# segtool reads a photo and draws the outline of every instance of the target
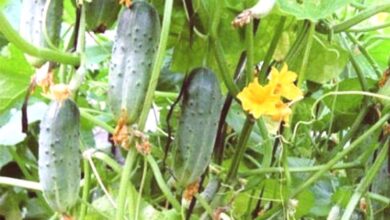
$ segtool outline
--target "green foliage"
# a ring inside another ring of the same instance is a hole
[[[312,0],[296,1],[282,0],[278,0],[278,4],[282,12],[292,15],[298,19],[301,20],[307,19],[315,22],[321,19],[326,18],[331,15],[339,9],[344,7],[350,3],[350,0]]]
[[[4,113],[8,109],[25,94],[28,83],[29,85],[31,75],[33,71],[31,67],[26,61],[21,52],[13,46],[11,45],[1,51],[2,56],[0,58],[0,86],[1,90],[0,97],[0,101],[2,104],[0,107],[0,113]]]

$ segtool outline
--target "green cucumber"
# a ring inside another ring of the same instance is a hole
[[[197,181],[204,172],[208,166],[210,161],[217,133],[219,119],[223,101],[223,97],[220,90],[218,82],[212,71],[205,68],[199,68],[192,71],[186,83],[181,108],[181,115],[174,144],[173,171],[174,176],[178,185],[184,187]]]
[[[120,15],[118,23],[117,31],[113,46],[112,57],[110,65],[109,76],[108,103],[116,119],[125,116],[127,124],[131,124],[137,121],[142,110],[151,75],[152,68],[158,46],[160,34],[160,22],[158,14],[155,8],[146,2],[134,2],[130,8],[126,8]]]
[[[21,8],[20,29],[20,35],[26,40],[30,43],[36,46],[45,48],[54,47],[58,47],[60,40],[60,35],[62,19],[63,7],[63,0],[23,0]],[[39,67],[45,62],[44,60],[29,56],[26,56],[27,60],[34,66]]]
[[[118,16],[121,6],[117,0],[94,0],[91,2],[86,2],[85,6],[86,12],[86,21],[87,29],[95,32],[96,33],[104,33],[106,29],[110,28],[115,22]]]
[[[79,146],[79,137],[80,115],[77,105],[69,99],[62,101],[52,101],[49,106],[46,113],[43,118],[40,125],[39,146],[39,158],[38,162],[39,168],[39,177],[43,192],[44,197],[51,208],[55,211],[61,213],[65,213],[77,202],[80,185],[79,185],[81,177],[80,160],[81,158]]]

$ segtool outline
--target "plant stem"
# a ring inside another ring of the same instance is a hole
[[[138,219],[139,217],[140,208],[142,196],[143,189],[145,185],[145,182],[147,174],[148,167],[147,165],[147,161],[145,157],[143,158],[144,162],[143,167],[143,171],[141,180],[139,192],[136,205],[135,215],[135,219]]]
[[[224,56],[224,52],[222,46],[219,41],[213,38],[212,38],[211,42],[214,50],[215,56],[218,66],[220,70],[222,79],[230,94],[235,98],[238,93],[239,93],[239,89],[235,83],[234,82],[233,77],[228,73],[230,72],[226,61]]]
[[[350,53],[351,63],[356,72],[356,76],[357,74],[361,87],[362,85],[362,90],[366,92],[367,90],[368,92],[368,84],[363,72],[359,65],[359,64],[355,57],[351,54]]]
[[[326,164],[322,168],[312,175],[312,176],[296,189],[294,191],[289,197],[289,199],[296,197],[298,195],[308,187],[312,185],[316,181],[326,172],[332,168],[336,164],[340,161],[348,154],[360,145],[361,141],[362,142],[378,129],[390,118],[390,113],[389,113],[382,116],[372,127],[359,137],[352,143],[341,152],[336,155]],[[278,204],[270,210],[266,212],[263,216],[259,217],[259,219],[267,219],[277,213],[280,209],[281,204]]]
[[[269,66],[275,51],[277,47],[277,45],[282,35],[284,26],[286,21],[286,17],[284,16],[282,16],[275,30],[275,32],[272,40],[265,56],[258,76],[260,80],[260,83],[265,83],[266,79],[266,73],[269,68]]]
[[[102,152],[96,151],[94,151],[91,155],[92,158],[98,159],[103,162],[114,170],[116,173],[121,174],[122,170],[122,166],[117,163],[116,161],[106,154]]]
[[[253,78],[254,62],[254,42],[253,26],[253,22],[251,22],[246,26],[245,30],[245,34],[246,50],[247,59],[246,64],[246,83],[252,82]]]
[[[390,26],[390,22],[386,22],[380,25],[373,26],[367,27],[355,28],[347,30],[347,32],[357,32],[355,33],[366,32],[375,31],[377,30],[386,28]]]
[[[44,59],[50,61],[62,63],[64,64],[79,65],[80,61],[80,57],[76,55],[46,48],[40,48],[33,45],[28,42],[20,36],[18,32],[14,30],[12,26],[7,19],[2,11],[0,11],[0,31],[5,37],[8,41],[12,43],[21,50],[29,55]]]
[[[90,114],[86,111],[82,109],[80,109],[80,113],[81,117],[87,119],[87,120],[111,133],[115,132],[114,131],[114,128],[109,125],[106,123],[98,119],[94,116]]]
[[[305,21],[303,26],[299,33],[298,34],[293,44],[290,49],[285,58],[285,62],[288,63],[290,62],[293,57],[295,57],[295,56],[297,52],[303,44],[304,43],[302,43],[305,38],[306,34],[307,36],[307,30],[308,32],[310,22],[306,21]]]
[[[247,177],[249,176],[262,174],[273,173],[279,173],[283,172],[284,168],[282,167],[270,167],[266,168],[262,168],[245,171],[240,172],[239,175],[243,177]],[[292,173],[317,172],[316,171],[323,169],[326,165],[325,163],[325,165],[321,165],[306,167],[293,167],[289,168],[289,172]],[[330,168],[330,170],[350,169],[351,168],[359,168],[363,167],[360,161],[354,161],[354,162],[338,164]]]
[[[38,191],[42,191],[42,189],[41,185],[37,182],[25,180],[12,178],[8,177],[1,177],[0,175],[0,185],[7,185],[12,186],[19,187],[31,190]]]
[[[88,203],[89,192],[90,188],[91,177],[90,172],[90,167],[87,159],[85,159],[83,160],[83,164],[84,170],[83,168],[84,174],[84,182],[82,196],[83,203],[81,203],[80,214],[79,220],[84,220],[85,217],[87,212],[87,207],[86,203]]]
[[[369,198],[370,198],[374,200],[378,201],[387,205],[389,205],[390,203],[390,198],[387,197],[382,195],[370,192],[367,193],[367,194]]]
[[[211,217],[213,216],[213,210],[209,204],[208,205],[208,201],[199,194],[195,194],[195,196],[197,200],[200,204]]]
[[[165,53],[170,29],[172,12],[173,4],[173,0],[166,0],[165,3],[163,23],[162,24],[161,36],[157,53],[155,61],[152,69],[152,73],[145,100],[138,124],[140,130],[142,131],[145,125],[147,117],[153,101],[153,96],[155,92],[158,80],[160,73],[161,67],[163,63]]]
[[[155,91],[154,94],[155,97],[163,98],[176,99],[178,95],[178,93],[170,92],[159,91]]]
[[[351,198],[341,219],[342,220],[346,220],[350,219],[355,208],[355,207],[358,203],[363,195],[366,191],[373,180],[377,173],[380,169],[383,163],[387,157],[389,148],[388,145],[388,141],[386,141],[378,155],[373,165],[372,166],[365,175],[363,179],[360,182]]]
[[[311,49],[312,47],[315,31],[315,27],[314,23],[310,22],[309,25],[309,29],[307,41],[303,57],[301,66],[299,72],[298,80],[297,85],[300,89],[301,88],[304,80],[305,80],[306,71],[309,58]]]
[[[365,98],[363,102],[362,107],[355,120],[348,131],[344,136],[338,145],[334,148],[327,159],[329,159],[334,156],[335,153],[340,151],[347,143],[356,133],[360,127],[362,122],[364,119],[369,109],[369,105],[368,98]]]
[[[382,72],[379,67],[379,66],[373,58],[368,52],[364,46],[351,34],[350,33],[346,33],[347,37],[358,47],[360,51],[369,63],[379,79],[380,78],[382,77]],[[357,63],[354,57],[351,54],[351,59],[354,59],[356,64],[358,64]]]
[[[176,210],[176,211],[180,212],[181,208],[181,206],[169,189],[164,180],[160,170],[156,162],[152,156],[151,155],[147,155],[146,158],[149,164],[150,165],[154,175],[154,177],[156,180],[158,185],[168,200]]]
[[[72,78],[69,84],[70,86],[71,91],[75,93],[79,88],[84,80],[86,73],[87,73],[86,64],[85,46],[86,42],[85,35],[86,37],[86,10],[84,5],[80,5],[80,20],[77,39],[77,46],[76,50],[80,56],[80,65],[75,74]]]
[[[373,16],[378,13],[382,12],[386,12],[390,10],[390,3],[386,3],[384,4],[376,5],[372,7],[366,9],[360,12],[360,13],[345,21],[332,27],[334,33],[337,33],[348,30],[348,29],[357,24]]]
[[[232,160],[227,176],[225,180],[225,183],[230,183],[236,178],[239,166],[244,154],[246,149],[247,141],[248,141],[254,124],[254,120],[251,116],[247,116],[247,118],[241,131],[241,132],[237,146],[236,151]]]
[[[267,168],[271,166],[272,160],[273,145],[271,140],[269,136],[269,134],[264,121],[263,118],[261,118],[257,120],[257,125],[260,131],[261,136],[263,140],[264,148],[264,153],[263,157],[262,166],[263,168]]]
[[[116,220],[123,220],[125,215],[125,206],[127,195],[128,188],[131,181],[130,178],[130,173],[132,169],[136,159],[137,153],[135,147],[131,147],[127,154],[120,181],[118,197],[117,202],[117,211],[115,217]]]

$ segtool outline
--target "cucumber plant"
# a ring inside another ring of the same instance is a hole
[[[77,0],[23,0],[20,32],[7,20],[15,14],[8,6],[20,1],[0,0],[0,35],[7,40],[0,49],[0,84],[5,86],[0,87],[0,113],[10,112],[0,116],[0,144],[12,147],[0,147],[0,219],[68,219],[76,215],[78,220],[95,219],[202,219],[206,217],[244,219],[321,219],[340,218],[346,220],[359,215],[366,219],[380,219],[389,216],[389,190],[385,182],[388,175],[386,160],[390,134],[388,45],[383,43],[390,26],[387,13],[390,9],[390,3],[377,0],[365,1],[299,1],[283,0],[231,1],[79,0],[77,8],[72,5]],[[40,128],[33,123],[26,131],[25,139],[20,135],[8,135],[8,125],[13,123],[15,108],[34,70],[22,55],[28,54],[28,61],[36,67],[49,60],[48,69],[39,68],[39,74],[54,76],[41,79],[51,85],[58,81],[71,82],[74,99],[52,100],[43,118],[36,116],[35,105],[46,101],[35,93],[28,112],[34,120],[42,119]],[[101,151],[100,138],[103,133],[100,128],[111,134],[114,144],[120,143],[124,150],[104,143],[111,150]],[[79,140],[91,147],[84,153],[82,174],[80,168]],[[164,144],[172,141],[174,145],[167,155],[169,167],[165,167]],[[179,95],[177,90],[188,70],[192,70]],[[171,106],[174,99],[181,104],[181,112]],[[155,120],[147,120],[153,102]],[[173,139],[169,121],[177,125]],[[105,30],[116,25],[116,36]],[[59,39],[60,25],[66,28]],[[79,127],[81,123],[82,135],[85,140],[80,140]],[[215,157],[215,162],[210,158],[214,147]],[[80,178],[84,186],[79,194]],[[226,99],[218,88],[228,93]],[[111,55],[106,48],[113,46]],[[37,154],[36,138],[40,145]],[[321,197],[321,206],[316,200]]]

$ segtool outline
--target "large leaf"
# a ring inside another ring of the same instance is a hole
[[[26,90],[30,81],[30,78],[33,72],[33,70],[27,62],[24,57],[22,53],[17,49],[11,45],[8,47],[4,48],[1,54],[0,59],[0,103],[3,103],[0,107],[0,114],[6,110],[16,101],[22,97]]]
[[[294,0],[278,0],[278,4],[282,12],[295,16],[298,20],[302,20],[307,19],[315,22],[319,20],[327,17],[331,15],[339,9],[349,4],[350,0],[304,0],[300,1]]]
[[[368,52],[369,52],[372,57],[373,57],[375,61],[382,69],[383,70],[389,66],[388,61],[390,57],[389,55],[390,41],[388,40],[384,41],[382,41],[378,44],[377,44],[373,47],[370,48]]]
[[[307,69],[305,76],[306,79],[320,84],[324,83],[340,75],[344,69],[348,61],[348,53],[338,45],[335,41],[331,44],[325,39],[321,37],[315,37],[310,53]],[[293,69],[299,69],[302,61],[302,53],[294,59]],[[300,52],[303,53],[303,50]]]
[[[22,133],[21,116],[21,112],[20,110],[18,111],[14,111],[9,121],[4,126],[0,127],[0,144],[3,145],[11,146],[17,144],[21,142],[26,138],[26,134]],[[27,116],[28,114],[29,123],[32,123],[41,120],[47,108],[46,104],[42,102],[38,102],[28,107]],[[12,131],[12,135],[9,135],[11,131]]]

